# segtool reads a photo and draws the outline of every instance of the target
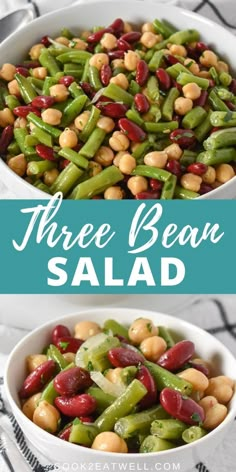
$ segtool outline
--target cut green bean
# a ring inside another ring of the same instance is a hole
[[[51,344],[48,349],[47,353],[47,357],[57,363],[58,366],[60,370],[64,370],[69,364],[63,356],[59,350],[55,345]]]
[[[128,88],[128,93],[134,96],[136,94],[140,92],[141,88],[137,83],[135,80],[131,80]],[[115,75],[113,70],[113,76]]]
[[[122,369],[120,375],[121,379],[126,386],[130,384],[133,381],[137,374],[138,370],[138,368],[134,366],[129,366]]]
[[[173,443],[164,439],[159,438],[155,436],[149,435],[144,440],[141,445],[139,453],[148,453],[159,452],[171,449],[177,446]]]
[[[211,90],[211,91],[208,98],[209,102],[214,110],[219,110],[222,112],[229,112],[230,114],[230,111],[226,104],[225,104],[223,100],[220,99],[215,90]]]
[[[189,150],[184,150],[184,151],[181,157],[180,158],[179,162],[185,167],[187,167],[192,164],[196,161],[197,153]]]
[[[162,115],[165,120],[170,121],[172,120],[174,112],[174,106],[175,100],[179,97],[180,93],[178,89],[175,87],[174,87],[169,90],[168,94],[165,99],[162,108]]]
[[[201,427],[197,426],[193,426],[191,427],[184,430],[186,431],[183,431],[182,438],[184,442],[188,444],[196,441],[200,439],[206,435],[207,433],[207,431]]]
[[[200,162],[210,166],[218,165],[224,163],[228,163],[232,161],[236,161],[236,149],[232,147],[230,148],[224,148],[212,150],[204,151],[206,152],[201,152],[197,157],[197,162]]]
[[[102,84],[100,80],[99,70],[94,66],[90,66],[89,69],[88,73],[90,85],[94,88],[95,92],[96,91],[100,90],[102,88]]]
[[[28,147],[26,146],[35,147],[38,143],[39,145],[39,140],[34,136],[32,134],[25,136],[25,146]]]
[[[13,109],[21,105],[19,100],[18,99],[15,95],[7,95],[5,98],[5,102],[7,106],[10,110],[15,110]]]
[[[177,181],[177,177],[176,176],[172,174],[169,179],[168,179],[165,181],[162,189],[160,198],[166,200],[174,199],[173,198]]]
[[[89,72],[90,62],[89,64],[90,59],[91,58],[87,59],[84,65],[83,71],[81,79],[82,82],[85,82],[89,80]]]
[[[79,50],[71,50],[68,52],[64,52],[66,53],[60,54],[57,58],[57,60],[63,64],[70,62],[73,63],[85,64],[87,60],[91,58],[92,56],[92,54],[87,51]]]
[[[51,192],[48,186],[43,182],[40,179],[36,180],[33,184],[33,186],[37,188],[43,192],[47,193],[51,195]]]
[[[34,124],[35,125],[39,128],[48,133],[55,138],[57,138],[60,136],[61,132],[60,130],[46,123],[40,118],[36,115],[34,113],[30,112],[27,116],[27,120]]]
[[[52,147],[53,145],[53,140],[52,136],[48,133],[44,131],[37,126],[35,126],[31,131],[31,135],[36,138],[39,142],[49,147]]]
[[[14,136],[17,143],[22,153],[26,155],[31,155],[35,154],[35,150],[33,147],[27,146],[25,144],[25,139],[27,135],[28,137],[28,132],[26,128],[15,128],[14,131]]]
[[[165,38],[167,38],[176,32],[176,29],[174,27],[164,20],[161,21],[157,19],[156,18],[153,22],[153,25],[156,32],[160,34]]]
[[[100,414],[107,408],[114,403],[115,399],[115,397],[104,392],[98,387],[89,387],[89,390],[88,388],[87,393],[93,396],[96,400],[96,411]]]
[[[170,416],[166,412],[160,405],[156,405],[149,409],[122,417],[115,423],[114,429],[116,433],[120,436],[125,439],[135,435],[148,433],[150,430],[151,424],[154,420],[167,418]]]
[[[188,72],[189,73],[182,72],[178,75],[176,80],[180,85],[184,86],[190,83],[194,83],[198,85],[201,89],[206,90],[207,90],[210,84],[209,80],[205,78],[199,77],[192,74]]]
[[[30,174],[35,175],[45,172],[52,169],[56,167],[56,163],[51,161],[45,160],[41,161],[36,161],[38,162],[33,161],[29,162],[28,165],[28,170]]]
[[[235,97],[234,94],[227,89],[222,87],[215,87],[215,89],[214,89],[220,99],[224,101],[227,100],[225,101],[230,100],[228,101],[234,100]]]
[[[58,176],[50,188],[50,191],[54,194],[58,192],[62,192],[65,197],[72,189],[76,184],[79,179],[83,174],[83,170],[79,168],[72,162],[58,175]]]
[[[154,363],[145,360],[144,365],[148,368],[154,379],[158,390],[160,391],[164,389],[165,387],[172,388],[178,391],[184,395],[190,395],[192,391],[192,384],[189,382],[168,371],[160,366]]]
[[[197,42],[200,40],[200,35],[198,31],[194,29],[190,29],[186,30],[178,31],[177,32],[171,35],[168,39],[169,42],[171,43],[180,45],[188,43]]]
[[[7,150],[10,155],[15,156],[20,153],[21,150],[17,142],[15,141],[17,140],[13,140],[9,145],[7,149]]]
[[[90,134],[91,135],[95,128],[101,113],[101,112],[97,107],[93,106],[92,107],[89,116],[89,118],[86,124],[83,129],[80,133],[79,135],[79,139],[83,142],[86,142],[89,138]]]
[[[193,129],[195,128],[202,123],[205,118],[206,118],[207,114],[206,110],[203,108],[199,106],[196,106],[185,115],[182,121],[182,126],[187,129]]]
[[[144,127],[147,132],[154,133],[164,133],[168,134],[172,131],[179,128],[177,127],[179,126],[177,121],[170,121],[168,122],[160,122],[156,123],[152,122],[145,122]]]
[[[203,144],[205,149],[208,150],[212,150],[226,147],[231,146],[236,146],[236,127],[232,127],[234,128],[229,128],[216,131],[209,136],[207,140],[205,140]]]
[[[155,76],[151,76],[148,80],[147,85],[147,92],[148,96],[152,101],[157,102],[159,101],[160,95],[159,84],[157,79]]]
[[[82,77],[83,72],[83,68],[81,65],[77,64],[70,63],[68,64],[64,64],[64,71],[65,75],[70,75],[78,79],[81,79]]]
[[[188,427],[186,424],[181,421],[174,419],[164,419],[160,420],[156,420],[152,422],[150,431],[152,436],[153,435],[163,439],[174,440],[174,441],[179,440],[182,438],[183,433]]]
[[[139,144],[135,149],[132,154],[132,155],[137,161],[138,162],[142,159],[149,150],[151,146],[151,144],[148,140]]]
[[[123,175],[118,168],[114,166],[107,167],[103,171],[87,180],[77,185],[75,196],[75,199],[87,199],[99,194],[105,191],[109,187],[116,184],[123,179]]]
[[[211,115],[211,122],[212,126],[217,127],[236,127],[236,112],[228,111],[214,111]]]
[[[54,77],[46,77],[44,81],[43,89],[42,90],[42,95],[50,96],[50,88],[58,83],[57,79]]]
[[[25,103],[28,104],[32,102],[32,101],[37,95],[34,89],[30,83],[27,79],[27,78],[18,73],[16,73],[15,76],[15,78],[19,87],[21,95]]]
[[[164,57],[164,54],[162,50],[158,51],[155,51],[151,58],[151,59],[148,64],[149,70],[152,72],[154,72],[162,65]]]
[[[219,79],[221,83],[224,87],[228,87],[231,83],[232,81],[232,77],[229,73],[225,72],[223,72],[219,75]]]
[[[107,355],[110,349],[115,348],[120,346],[120,342],[119,339],[113,336],[108,336],[100,345],[84,353],[84,361],[87,366],[91,366],[90,370],[93,370],[102,372],[109,368],[110,367],[110,363]]]
[[[138,175],[143,176],[148,178],[152,178],[166,182],[172,175],[171,173],[163,169],[160,169],[156,167],[145,165],[138,165],[133,171],[131,175]]]
[[[83,89],[76,83],[78,82],[73,82],[68,88],[69,91],[73,98],[76,98],[82,95],[85,95],[87,97],[84,93]]]
[[[128,333],[128,329],[124,326],[116,321],[117,320],[109,319],[105,321],[103,328],[104,330],[111,331],[113,334],[113,336],[119,335],[127,339],[129,339]]]
[[[184,66],[180,63],[177,63],[167,68],[166,71],[173,79],[177,79],[178,76],[182,73],[183,73],[187,75],[191,75],[189,76],[194,77],[188,69],[188,68]]]
[[[62,157],[72,162],[79,167],[83,169],[87,169],[89,164],[89,161],[84,157],[77,152],[70,148],[66,147],[65,147],[61,149],[58,154]]]
[[[84,145],[80,150],[80,154],[89,159],[93,158],[96,153],[102,144],[104,139],[106,135],[106,133],[103,129],[99,128],[95,128],[89,137]]]
[[[103,94],[103,95],[115,101],[119,102],[123,102],[123,103],[128,105],[131,106],[133,102],[133,96],[129,93],[118,86],[115,84],[111,83],[104,89]]]
[[[200,196],[201,195],[196,192],[194,192],[190,190],[188,190],[182,187],[177,185],[175,189],[175,195],[174,193],[175,198],[180,199],[187,200],[191,200],[196,198]]]
[[[175,345],[175,342],[169,330],[164,326],[159,326],[158,329],[159,333],[158,333],[160,337],[162,337],[165,341],[167,345],[167,350]]]
[[[129,109],[126,113],[126,117],[138,125],[142,127],[144,123],[144,121],[140,114],[139,114],[137,110],[133,109]]]
[[[196,139],[197,137],[198,142],[202,142],[205,138],[210,132],[212,128],[211,120],[211,116],[212,112],[211,109],[208,113],[208,114],[202,123],[201,123],[195,128],[194,132]]]
[[[82,95],[77,97],[70,103],[68,105],[65,109],[63,115],[60,125],[61,127],[66,128],[70,123],[74,121],[74,120],[80,113],[83,109],[87,101],[87,97],[84,95]]]
[[[87,447],[91,447],[92,444],[96,436],[98,435],[99,431],[97,427],[93,424],[84,424],[81,422],[79,422],[77,420],[76,424],[73,424],[71,430],[69,438],[69,442],[72,443],[81,445]]]

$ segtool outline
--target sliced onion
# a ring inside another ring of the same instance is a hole
[[[99,333],[99,334],[93,336],[86,340],[77,351],[75,359],[75,364],[80,367],[85,368],[87,367],[84,361],[84,354],[93,349],[97,347],[108,338],[107,334],[103,333]]]
[[[109,394],[115,397],[118,397],[123,394],[126,389],[125,385],[121,383],[114,384],[104,377],[104,376],[101,372],[95,371],[91,371],[93,372],[90,372],[91,379],[105,392],[103,393]]]
[[[101,88],[94,96],[91,102],[93,104],[97,102],[99,100],[100,96],[102,96],[105,89],[106,88]]]
[[[68,49],[68,47],[63,44],[56,41],[49,37],[47,38],[50,43],[57,49],[65,49],[66,52]]]

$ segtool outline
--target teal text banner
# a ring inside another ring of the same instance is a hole
[[[70,293],[161,293],[165,294],[178,293],[236,293],[236,202],[232,201],[144,201],[65,201],[58,195],[49,201],[12,200],[0,202],[1,229],[0,234],[0,293]]]

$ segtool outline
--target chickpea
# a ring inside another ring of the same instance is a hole
[[[202,178],[199,176],[195,175],[191,173],[185,173],[181,178],[181,184],[185,189],[190,190],[194,192],[198,192],[200,188],[202,182]]]
[[[28,124],[26,119],[22,117],[17,117],[14,123],[14,128],[26,128],[27,124]]]
[[[121,374],[123,369],[119,367],[118,367],[114,369],[109,369],[106,374],[105,376],[106,378],[107,379],[114,384],[117,384],[122,383]]]
[[[60,173],[58,169],[55,168],[44,172],[43,179],[45,184],[50,187],[55,181]]]
[[[68,364],[76,362],[75,361],[75,353],[71,352],[68,352],[63,354],[64,359],[68,362]]]
[[[105,452],[126,453],[128,453],[128,448],[126,442],[119,436],[116,433],[112,432],[103,432],[98,434],[94,440],[92,445],[91,448],[97,450],[99,450]]]
[[[194,100],[198,99],[201,95],[201,89],[196,83],[192,82],[185,85],[182,90],[183,92],[184,97],[189,99]]]
[[[203,78],[210,79],[211,77],[211,75],[208,71],[204,70],[200,70],[196,75]]]
[[[128,149],[130,143],[129,140],[126,135],[119,131],[115,131],[112,135],[109,140],[109,144],[112,149],[116,151],[124,151]]]
[[[132,176],[128,181],[127,186],[131,193],[136,196],[139,193],[147,190],[148,188],[148,181],[145,177],[139,176]]]
[[[232,166],[228,164],[221,164],[217,166],[216,171],[216,180],[222,183],[225,183],[231,179],[236,175]]]
[[[121,157],[119,162],[119,166],[118,166],[121,172],[127,175],[130,175],[135,168],[136,166],[136,160],[131,154],[127,153]]]
[[[167,345],[165,341],[162,337],[158,336],[152,336],[143,340],[140,345],[140,348],[145,357],[149,360],[156,363],[161,356],[166,350],[167,349]]]
[[[13,80],[8,83],[8,88],[9,92],[11,95],[15,95],[16,97],[21,98],[21,94],[18,83],[17,83],[16,79]]]
[[[101,146],[98,150],[96,154],[95,153],[94,161],[100,164],[104,167],[110,166],[112,164],[114,157],[114,153],[110,147],[105,146]]]
[[[137,65],[140,59],[139,55],[134,51],[130,50],[129,50],[125,53],[124,58],[124,60],[125,68],[130,71],[132,71],[136,70]]]
[[[144,159],[144,163],[147,165],[157,167],[163,169],[165,168],[168,158],[168,154],[164,151],[154,151],[145,155]]]
[[[201,372],[198,370],[193,368],[189,368],[185,370],[179,373],[178,372],[178,376],[186,380],[192,384],[193,388],[193,390],[203,392],[208,388],[209,382],[208,378]]]
[[[104,193],[104,199],[107,200],[119,200],[123,199],[124,195],[124,193],[123,189],[119,186],[112,186],[108,188],[107,188]]]
[[[68,47],[70,42],[71,41],[67,38],[63,36],[59,36],[61,37],[58,37],[54,40],[58,43]]]
[[[172,55],[175,55],[185,57],[187,56],[187,51],[185,47],[181,45],[174,44],[170,44],[172,45],[169,48],[169,49]]]
[[[81,50],[86,50],[86,49],[88,45],[88,43],[83,40],[79,38],[73,38],[71,42],[70,40],[69,47],[73,47],[71,48]]]
[[[127,90],[129,86],[129,82],[125,74],[121,73],[118,74],[110,79],[110,83],[112,83],[120,87],[125,90]]]
[[[179,160],[183,153],[182,149],[180,147],[177,143],[173,143],[164,149],[164,151],[167,155],[169,160]]]
[[[91,337],[102,332],[102,330],[100,326],[95,322],[89,321],[82,321],[76,324],[74,329],[75,331],[75,338],[86,340]]]
[[[200,62],[203,66],[207,67],[216,66],[218,61],[217,55],[214,52],[210,50],[205,50],[202,54],[200,58]]]
[[[190,58],[186,58],[184,62],[184,66],[188,68],[188,69],[192,74],[197,75],[199,72],[200,71],[199,66],[194,60]]]
[[[234,382],[229,378],[225,376],[217,376],[219,377],[214,377],[209,380],[209,385],[206,391],[206,395],[214,396],[218,401],[219,403],[223,404],[227,404],[231,399],[233,395],[234,391]]]
[[[129,23],[125,21],[124,24],[124,33],[127,33],[133,31],[133,29],[130,23]]]
[[[71,130],[68,128],[66,128],[61,134],[59,138],[59,144],[62,148],[65,147],[73,148],[77,145],[78,141],[78,138],[76,133],[74,132],[76,131]]]
[[[149,22],[143,24],[141,29],[142,33],[148,32],[155,33],[155,29],[153,25],[153,23]]]
[[[41,401],[37,407],[36,408],[33,414],[33,422],[41,428],[51,433],[55,433],[57,431],[58,427],[58,423],[60,419],[60,414],[58,410],[52,405],[47,402],[48,401]]]
[[[34,412],[38,405],[39,400],[41,396],[41,393],[36,393],[38,394],[35,394],[26,400],[23,405],[22,408],[23,413],[32,421]]]
[[[134,344],[138,345],[144,341],[144,340],[153,336],[157,336],[158,334],[158,329],[153,323],[150,319],[144,318],[139,318],[132,323],[129,329],[129,338]]]
[[[214,396],[209,396],[207,395],[199,401],[199,404],[203,409],[205,413],[215,405],[219,402],[217,400]]]
[[[102,38],[100,42],[100,43],[102,46],[104,48],[108,50],[115,49],[117,46],[117,40],[116,36],[110,33],[105,33]]]
[[[115,156],[113,160],[113,164],[117,167],[119,167],[119,164],[121,157],[125,155],[126,154],[128,153],[125,151],[119,151]]]
[[[51,108],[47,108],[41,113],[41,117],[44,122],[51,125],[59,125],[61,121],[62,116],[62,112],[59,110]]]
[[[113,118],[102,116],[98,119],[97,123],[97,127],[104,130],[107,133],[109,133],[114,130],[115,124],[114,120],[111,119]]]
[[[227,407],[224,405],[217,403],[211,408],[206,411],[206,414],[205,419],[203,423],[203,427],[208,430],[210,430],[214,429],[222,423],[226,417],[228,412]]]
[[[90,58],[89,63],[90,65],[96,67],[100,71],[103,65],[108,65],[109,63],[109,58],[107,54],[103,53],[98,53],[96,54],[95,54]]]
[[[45,49],[44,45],[40,43],[33,45],[30,50],[29,53],[29,55],[32,60],[38,60],[40,55],[42,51],[42,49]]]
[[[33,69],[32,72],[33,77],[37,78],[38,79],[45,79],[47,75],[47,69],[44,67],[37,67]]]
[[[26,361],[27,371],[30,373],[34,371],[37,367],[47,361],[47,356],[42,354],[34,354],[36,355],[31,355],[27,356]]]
[[[180,115],[183,116],[193,109],[193,103],[191,99],[190,98],[178,97],[175,101],[174,106],[175,112]]]
[[[4,63],[0,71],[0,77],[6,81],[9,82],[13,80],[16,72],[16,67],[13,65],[9,63]]]
[[[82,131],[87,123],[89,119],[90,115],[90,111],[86,110],[75,118],[74,123],[75,127],[79,130]]]
[[[13,113],[9,108],[5,108],[2,110],[0,110],[0,126],[4,128],[5,127],[9,125],[13,125],[15,120],[15,118]]]
[[[117,68],[122,68],[126,69],[125,68],[124,60],[122,59],[115,59],[111,62],[111,66],[113,70]]]
[[[102,171],[102,166],[98,163],[94,161],[90,161],[89,164],[88,168],[89,172],[89,177],[92,177],[98,174]]]
[[[207,171],[201,176],[204,183],[211,184],[216,180],[216,171],[214,167],[210,166],[208,166]]]
[[[50,92],[50,96],[54,97],[55,101],[58,102],[62,102],[66,100],[68,98],[69,94],[67,87],[63,84],[58,84],[51,86],[49,90]]]
[[[227,72],[229,72],[229,68],[228,64],[223,61],[218,61],[215,67],[217,71],[219,74],[223,72],[229,73]]]
[[[148,31],[147,31],[143,33],[140,39],[141,44],[147,48],[149,49],[156,45],[158,41],[159,42],[160,42],[158,36],[152,32]]]
[[[27,162],[23,153],[20,154],[9,159],[8,164],[8,165],[11,169],[13,171],[18,175],[21,177],[22,177],[25,175],[27,167]]]
[[[86,41],[91,34],[91,31],[86,30],[81,33],[81,38],[85,40]]]

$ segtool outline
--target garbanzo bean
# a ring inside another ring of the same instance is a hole
[[[71,352],[66,352],[68,353],[64,353],[63,356],[64,358],[69,364],[74,363],[75,359],[75,353]]]
[[[128,153],[125,151],[119,151],[115,156],[113,160],[113,164],[117,167],[119,167],[119,164],[122,156],[123,156]]]
[[[42,79],[42,80],[46,78],[47,74],[47,70],[46,67],[37,67],[33,69],[32,72],[33,77],[37,78],[38,79]]]
[[[178,97],[175,101],[174,106],[175,112],[180,115],[183,116],[193,109],[193,103],[191,99],[189,98],[182,97]]]
[[[81,50],[86,50],[86,49],[88,45],[88,43],[87,43],[81,39],[79,38],[73,38],[69,43],[69,47],[73,47],[71,48]]]
[[[103,65],[108,65],[109,63],[109,58],[107,54],[103,53],[98,53],[96,54],[95,54],[90,58],[89,63],[90,65],[96,67],[100,71]]]
[[[233,395],[234,391],[234,382],[229,378],[225,376],[217,376],[219,377],[214,377],[209,380],[209,385],[206,391],[206,395],[214,396],[218,401],[219,403],[223,404],[227,404],[231,399]]]
[[[16,72],[16,67],[12,64],[8,63],[4,63],[0,71],[0,77],[8,82],[12,81]]]
[[[22,153],[18,155],[10,158],[8,161],[8,165],[12,171],[13,171],[18,175],[22,177],[25,173],[27,168],[27,162],[25,157],[23,153]]]
[[[145,177],[141,176],[131,176],[128,181],[127,186],[131,193],[135,196],[139,193],[147,190],[148,188],[148,181]]]
[[[41,401],[37,407],[36,408],[33,414],[33,422],[38,426],[46,431],[51,433],[55,433],[57,431],[60,418],[60,414],[58,410],[52,405],[50,404],[46,401]]]
[[[173,143],[165,148],[164,151],[167,155],[169,160],[179,160],[183,153],[183,152],[181,148],[177,143]]]
[[[228,412],[227,407],[224,405],[218,403],[213,406],[214,407],[207,409],[205,419],[203,423],[203,428],[207,429],[205,430],[210,430],[214,429],[222,423],[226,417]]]
[[[22,117],[17,117],[14,123],[14,128],[26,128],[26,127],[28,123],[26,119]]]
[[[66,128],[61,134],[59,137],[59,143],[62,148],[65,147],[73,148],[77,145],[78,141],[78,138],[76,132],[68,128]]]
[[[167,345],[165,341],[162,337],[158,336],[152,336],[143,340],[140,345],[140,348],[145,357],[149,360],[156,363],[161,356],[166,350],[167,349]]]
[[[227,73],[229,72],[229,68],[228,64],[223,61],[218,61],[215,67],[216,67],[216,69],[219,74],[223,72],[227,72]]]
[[[115,384],[121,383],[122,381],[121,377],[121,373],[123,369],[119,367],[113,369],[109,369],[106,373],[105,377],[111,382]]]
[[[61,37],[58,37],[54,40],[58,43],[68,47],[70,43],[70,40],[67,38],[63,36],[59,36]]]
[[[181,178],[181,184],[185,189],[190,190],[194,192],[198,192],[200,190],[201,182],[202,184],[202,179],[201,177],[191,173],[185,173]]]
[[[192,384],[194,390],[197,391],[203,392],[208,388],[209,382],[208,378],[201,372],[198,370],[193,368],[189,368],[177,374],[179,375],[178,376],[188,381]]]
[[[36,393],[38,394],[35,394],[26,400],[23,405],[22,408],[23,413],[32,421],[35,410],[37,408],[41,395],[41,393]]]
[[[115,131],[112,135],[109,140],[109,144],[112,149],[116,151],[124,151],[128,149],[130,143],[128,138],[123,133],[119,131]]]
[[[216,168],[216,180],[222,183],[225,183],[230,180],[235,176],[235,173],[233,168],[230,164],[226,164],[225,163],[218,165]]]
[[[74,328],[75,333],[74,337],[79,339],[86,340],[91,337],[101,332],[102,332],[102,330],[100,326],[95,322],[89,321],[82,321],[78,323],[77,323]]]
[[[190,58],[186,58],[184,62],[184,66],[186,66],[191,73],[195,75],[197,75],[199,72],[200,71],[199,66],[194,60]]]
[[[210,166],[208,166],[207,171],[201,176],[204,183],[212,184],[216,179],[216,171],[214,167]]]
[[[112,186],[108,188],[107,188],[104,193],[104,199],[107,200],[119,200],[123,199],[124,195],[124,193],[123,189],[119,186]]]
[[[147,48],[149,49],[156,45],[160,40],[159,36],[149,31],[147,31],[143,33],[140,39],[141,44]]]
[[[120,87],[125,90],[127,90],[129,86],[129,82],[125,74],[121,73],[118,74],[110,79],[110,83],[112,83],[119,86]]]
[[[121,172],[127,175],[130,175],[135,168],[136,166],[136,160],[131,154],[127,153],[120,158],[119,162],[119,166],[118,166]]]
[[[209,50],[205,50],[202,54],[200,58],[200,62],[203,66],[207,67],[216,66],[218,61],[218,57],[217,56],[213,51]]]
[[[54,97],[55,101],[57,102],[61,102],[65,101],[68,97],[69,96],[69,92],[67,88],[64,84],[57,84],[52,86],[51,86],[49,90],[50,92],[50,96]]]
[[[15,118],[13,113],[9,108],[5,108],[2,110],[0,110],[0,127],[5,127],[8,125],[13,125],[15,120]]]
[[[155,29],[153,25],[153,23],[149,22],[147,22],[143,24],[141,29],[142,33],[148,32],[155,33]]]
[[[158,329],[153,323],[150,319],[144,318],[140,318],[136,320],[130,325],[129,332],[128,332],[130,340],[136,345],[139,345],[144,339],[149,338],[152,336],[157,336],[158,334]]]
[[[42,354],[33,354],[35,355],[31,355],[27,356],[26,360],[26,364],[27,370],[29,373],[33,372],[37,367],[47,361],[47,356]]]
[[[55,168],[44,172],[43,179],[44,183],[48,186],[50,187],[54,182],[57,178],[59,174],[59,170]]]
[[[89,163],[88,169],[89,173],[89,177],[92,177],[100,173],[102,170],[103,169],[101,165],[98,163],[92,160]]]
[[[45,49],[45,46],[41,43],[39,43],[32,46],[29,52],[29,55],[32,60],[38,60],[41,53],[42,49]]]
[[[144,163],[149,166],[157,167],[163,169],[165,168],[168,158],[168,154],[164,151],[154,151],[145,155],[144,159]]]
[[[189,99],[194,100],[198,99],[201,95],[201,89],[196,83],[192,82],[185,85],[182,90],[184,95],[184,97]]]
[[[102,38],[100,42],[103,48],[108,49],[106,50],[115,49],[117,46],[117,40],[116,36],[110,33],[105,33]]]
[[[17,98],[21,98],[21,94],[18,83],[17,83],[16,79],[13,80],[8,83],[8,88],[9,92],[11,95],[15,95]]]
[[[86,110],[75,118],[74,123],[75,127],[79,130],[82,131],[87,123],[89,119],[90,115],[90,111],[88,110]]]
[[[171,54],[180,56],[185,57],[187,56],[187,51],[185,47],[181,45],[173,44],[169,47],[169,49],[171,53]]]
[[[51,108],[47,108],[49,109],[45,109],[41,114],[41,117],[44,122],[48,124],[53,125],[55,126],[60,124],[62,116],[62,112],[59,110]]]
[[[94,440],[94,441],[91,447],[93,449],[105,452],[126,453],[128,453],[128,448],[126,442],[119,436],[116,433],[112,432],[103,432],[99,434],[98,434]]]
[[[104,130],[106,133],[110,133],[114,128],[115,127],[115,123],[113,119],[112,121],[112,118],[103,116],[101,116],[97,122],[97,127]]]
[[[114,153],[112,149],[110,147],[106,146],[101,146],[95,155],[94,160],[94,161],[99,163],[100,164],[104,167],[110,166],[112,164],[114,157]]]
[[[124,56],[124,60],[125,68],[130,71],[132,71],[136,70],[137,65],[140,59],[139,55],[134,51],[130,50],[126,52]]]

